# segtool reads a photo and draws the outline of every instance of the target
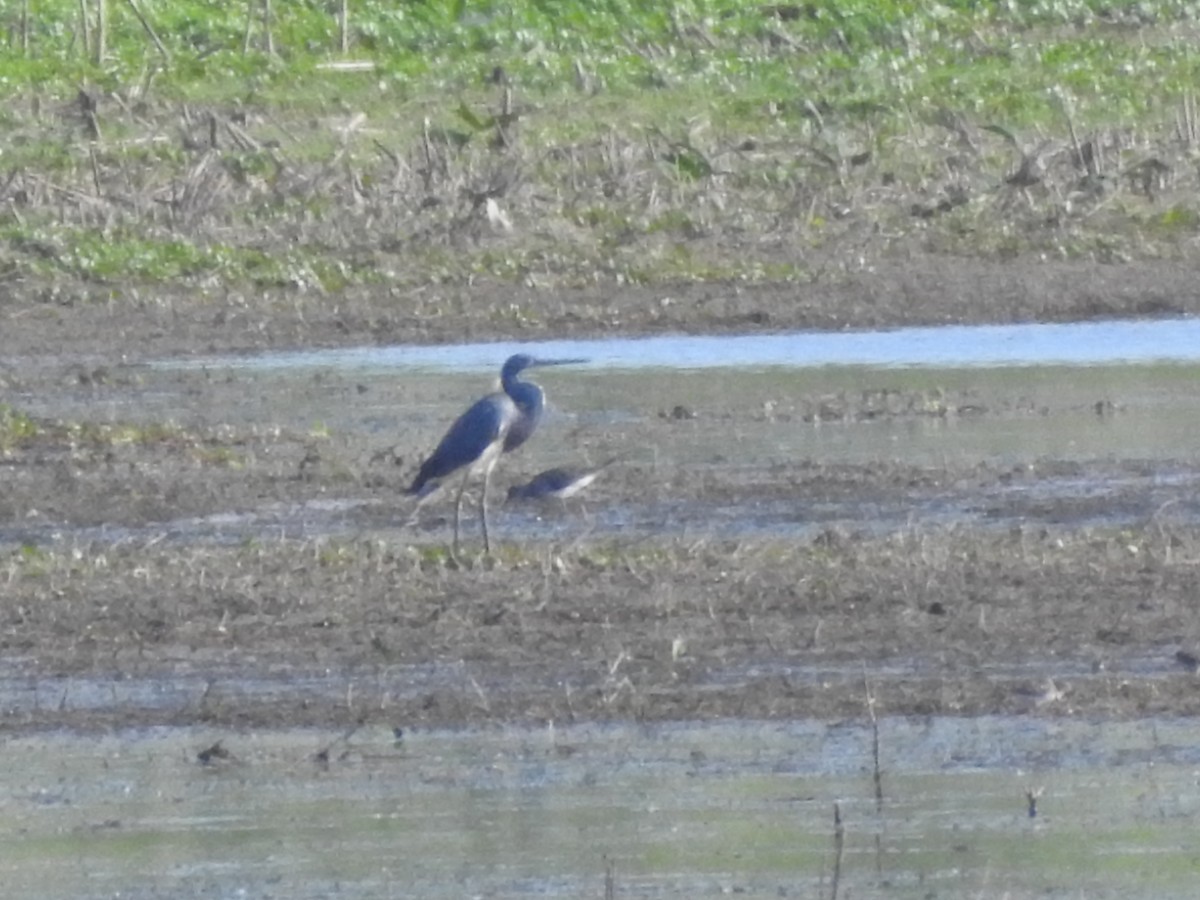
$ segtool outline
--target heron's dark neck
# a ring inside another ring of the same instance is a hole
[[[502,376],[502,388],[509,396],[515,399],[520,394],[523,389],[527,389],[529,383],[521,381],[519,373]]]

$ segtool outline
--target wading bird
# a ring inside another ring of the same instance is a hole
[[[431,483],[464,469],[463,478],[456,498],[454,526],[454,550],[458,549],[462,500],[467,482],[472,475],[483,475],[483,484],[480,511],[485,552],[491,553],[488,523],[488,490],[491,472],[501,454],[514,450],[528,440],[536,428],[544,409],[544,393],[536,383],[520,380],[518,376],[525,369],[583,362],[577,359],[546,360],[518,353],[507,360],[501,370],[501,390],[479,399],[454,422],[432,454],[425,460],[407,492],[411,495],[424,495],[430,492]]]
[[[510,487],[508,493],[508,501],[553,498],[564,501],[576,495],[591,485],[602,471],[617,461],[615,457],[598,466],[592,467],[564,467],[554,468],[541,472],[527,483]]]

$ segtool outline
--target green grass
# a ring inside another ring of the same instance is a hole
[[[411,284],[491,278],[552,284],[806,278],[806,255],[879,234],[873,253],[896,247],[1001,258],[1030,254],[1106,259],[1187,255],[1198,210],[1178,197],[1199,180],[1192,161],[1199,139],[1189,104],[1200,75],[1200,3],[1059,2],[818,2],[799,4],[695,0],[671,4],[556,2],[351,2],[347,56],[372,65],[369,71],[331,70],[343,56],[335,3],[276,3],[269,44],[261,20],[246,21],[247,8],[203,0],[140,3],[163,46],[150,40],[128,4],[110,2],[106,54],[97,59],[94,21],[86,53],[75,0],[40,0],[32,8],[25,45],[18,5],[6,7],[9,47],[0,60],[0,173],[13,176],[0,230],[11,246],[0,263],[37,279],[71,278],[83,286],[128,281],[187,286],[212,283],[332,292],[386,282]],[[1045,169],[1032,189],[1005,187],[1027,153]],[[1100,150],[1096,193],[1080,189],[1083,146]],[[481,226],[482,196],[495,197],[512,230]],[[1162,166],[1162,185],[1130,175],[1151,162]]]
[[[277,3],[271,34],[274,54],[268,54],[261,21],[247,23],[245,6],[195,0],[149,3],[145,9],[170,58],[160,54],[126,4],[109,4],[107,52],[102,61],[84,55],[78,6],[73,0],[33,2],[27,53],[20,47],[17,11],[10,4],[8,18],[16,51],[0,55],[0,97],[31,91],[67,99],[86,81],[114,91],[129,90],[155,72],[154,89],[169,99],[263,103],[317,111],[336,101],[389,103],[478,88],[482,77],[499,65],[527,91],[538,94],[572,93],[576,64],[616,97],[662,91],[705,110],[721,118],[754,115],[757,105],[773,101],[793,117],[803,99],[845,116],[902,117],[942,104],[1021,125],[1052,120],[1062,92],[1070,93],[1084,121],[1101,121],[1190,90],[1199,66],[1193,49],[1199,6],[1186,2],[1143,3],[1070,0],[984,4],[959,0],[937,4],[868,0],[766,6],[758,2],[607,3],[530,1],[514,3],[350,2],[349,55],[377,65],[370,75],[329,75],[317,66],[340,57],[339,26],[332,3]]]
[[[74,228],[44,221],[38,229],[14,226],[0,227],[0,238],[7,237],[22,246],[36,245],[39,249],[28,267],[35,273],[65,272],[88,282],[113,284],[175,282],[216,277],[234,281],[247,281],[259,287],[317,286],[323,289],[336,289],[353,278],[361,284],[374,278],[372,271],[351,272],[344,263],[303,246],[279,254],[271,250],[215,243],[199,244],[177,237],[144,235],[129,226],[110,229]]]

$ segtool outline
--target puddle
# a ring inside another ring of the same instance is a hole
[[[1199,756],[1194,723],[1186,720],[1111,722],[985,717],[879,720],[879,750],[884,802],[875,805],[871,730],[860,723],[710,723],[408,733],[398,745],[385,729],[366,729],[340,741],[332,734],[300,731],[214,734],[203,729],[116,733],[95,738],[56,734],[6,740],[0,807],[5,846],[0,875],[11,896],[232,897],[604,897],[607,871],[617,897],[829,897],[835,864],[833,810],[837,803],[844,831],[838,896],[908,898],[943,896],[1182,898],[1195,896]],[[220,738],[233,759],[208,767],[197,764],[196,753]],[[1026,791],[1040,791],[1037,817],[1028,816]],[[328,766],[313,757],[329,746]]]
[[[507,356],[518,351],[558,358],[588,358],[585,368],[614,369],[808,368],[834,366],[957,368],[966,366],[1089,365],[1128,363],[1200,362],[1200,319],[1116,320],[1083,323],[929,327],[857,332],[803,332],[747,335],[703,336],[675,335],[594,340],[562,340],[522,343],[504,342],[435,346],[395,346],[270,353],[249,357],[215,357],[165,363],[173,367],[270,370],[307,368],[495,371]]]

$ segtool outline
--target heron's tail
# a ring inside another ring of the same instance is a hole
[[[421,467],[421,468],[406,492],[408,495],[422,497],[434,489],[435,485],[430,484],[433,476],[427,463]]]

